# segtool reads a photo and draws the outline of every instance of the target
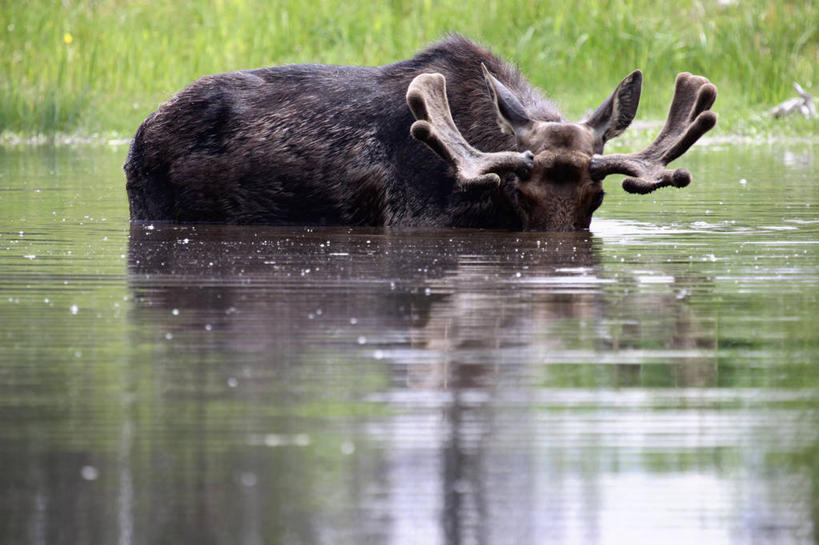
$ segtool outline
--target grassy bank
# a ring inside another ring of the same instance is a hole
[[[23,134],[61,133],[131,135],[141,120],[166,98],[197,77],[209,73],[292,62],[379,64],[404,58],[449,31],[457,31],[477,39],[518,64],[529,79],[556,99],[575,118],[599,103],[625,74],[639,66],[646,76],[640,119],[663,117],[676,71],[688,70],[706,75],[721,89],[716,109],[722,116],[721,130],[744,133],[777,126],[755,114],[792,95],[793,80],[817,92],[816,67],[819,60],[818,11],[813,1],[707,0],[606,0],[576,3],[538,0],[426,0],[361,3],[344,0],[291,1],[215,1],[161,2],[154,0],[105,0],[83,2],[36,0],[0,4],[0,132]],[[816,122],[796,124],[799,131],[814,131]]]

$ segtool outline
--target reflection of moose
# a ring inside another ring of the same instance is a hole
[[[592,239],[587,235],[567,233],[542,244],[530,235],[520,239],[519,261],[508,261],[508,237],[489,232],[417,231],[411,233],[329,229],[312,232],[299,228],[253,228],[230,226],[178,226],[158,223],[150,226],[134,223],[131,227],[129,254],[130,276],[138,311],[162,313],[162,327],[236,327],[235,341],[252,345],[294,342],[315,328],[344,326],[357,338],[356,331],[375,323],[381,330],[397,332],[392,338],[408,345],[438,349],[447,341],[453,349],[473,342],[488,342],[497,347],[527,344],[528,312],[512,305],[529,305],[528,291],[513,284],[518,273],[547,277],[562,267],[593,267]],[[449,332],[450,337],[428,337],[423,328],[433,328],[457,316],[471,316],[472,324]],[[479,311],[489,303],[493,312]],[[185,319],[178,319],[171,310],[176,309]],[[509,312],[497,307],[507,302]],[[485,328],[492,327],[489,339]]]
[[[139,310],[157,309],[171,316],[169,323],[180,322],[170,311],[176,307],[191,319],[201,310],[204,318],[216,311],[224,322],[241,313],[241,322],[251,321],[249,315],[256,315],[258,327],[285,328],[289,331],[270,331],[258,339],[281,334],[281,339],[291,339],[319,324],[330,321],[370,323],[405,331],[401,338],[416,346],[423,327],[432,327],[451,317],[472,315],[472,327],[462,327],[463,342],[450,338],[452,349],[478,339],[500,346],[519,346],[526,343],[527,315],[518,304],[530,305],[532,291],[518,281],[522,271],[528,277],[549,278],[565,268],[591,268],[595,266],[592,238],[587,234],[569,233],[552,236],[544,243],[530,235],[520,235],[515,260],[510,260],[508,236],[478,231],[461,232],[443,231],[383,232],[324,228],[315,232],[298,228],[211,226],[144,225],[135,223],[131,226],[129,257],[130,278]],[[502,326],[487,339],[482,329],[503,315]],[[558,306],[570,314],[571,296]],[[431,348],[440,347],[444,339],[428,339]],[[286,321],[272,320],[271,316],[290,316]],[[508,314],[497,305],[509,304]],[[476,312],[483,307],[496,312]]]
[[[134,296],[133,321],[162,345],[165,332],[173,333],[174,358],[194,357],[172,369],[183,393],[225,391],[225,371],[233,373],[237,364],[250,370],[254,383],[231,393],[247,403],[284,404],[304,390],[307,372],[310,392],[359,400],[373,391],[355,390],[369,372],[387,378],[373,381],[377,393],[446,392],[386,417],[388,438],[366,454],[367,463],[353,463],[356,495],[372,489],[394,498],[389,518],[366,513],[366,505],[378,504],[381,514],[390,500],[355,497],[344,500],[373,518],[355,526],[380,535],[390,533],[390,524],[412,512],[432,509],[418,491],[419,474],[439,507],[440,528],[448,543],[466,542],[468,537],[507,529],[521,543],[539,541],[527,533],[546,516],[533,510],[536,491],[532,482],[547,460],[520,436],[531,426],[533,436],[540,432],[527,411],[526,395],[540,386],[590,386],[570,376],[563,385],[552,376],[550,356],[576,348],[594,358],[594,350],[637,349],[645,328],[669,348],[704,348],[713,335],[702,331],[705,322],[671,292],[642,292],[630,279],[630,294],[607,293],[606,272],[600,262],[600,240],[583,233],[561,233],[542,238],[526,232],[510,239],[509,235],[482,231],[329,229],[156,225],[152,228],[134,223],[130,231],[129,278]],[[275,509],[278,504],[314,506],[304,489],[267,484],[250,492],[262,508]],[[309,474],[315,470],[309,459],[278,450],[252,459],[259,472],[270,471],[270,455],[290,473]],[[679,386],[714,384],[713,362],[700,359],[682,365],[674,379]],[[615,365],[607,386],[639,385],[640,365]],[[401,434],[414,434],[418,416],[429,416],[416,432],[424,439],[401,445]],[[206,437],[210,424],[202,401],[201,431],[196,437]],[[524,398],[517,409],[504,406],[510,395]],[[311,432],[310,424],[293,417],[296,430]],[[241,450],[231,462],[245,464],[249,454]],[[571,367],[598,370],[590,360]],[[174,385],[166,385],[163,395],[175,398]],[[646,308],[652,309],[648,320],[639,321]],[[287,418],[279,418],[277,424],[288,430]],[[255,431],[253,419],[242,424]]]
[[[381,67],[350,67],[315,65],[291,65],[208,76],[193,83],[152,113],[136,132],[125,167],[132,219],[233,223],[495,227],[519,230],[579,230],[588,228],[592,214],[603,202],[602,180],[611,173],[628,174],[624,189],[643,194],[660,187],[688,185],[691,176],[683,169],[665,170],[666,165],[687,151],[717,121],[710,109],[717,91],[704,77],[680,74],[666,125],[653,144],[641,152],[625,155],[600,155],[606,142],[626,130],[636,114],[643,80],[639,70],[627,76],[587,120],[572,124],[513,68],[473,42],[454,36],[417,54],[414,58]],[[442,161],[436,159],[419,141],[425,143]]]
[[[370,231],[323,228],[315,232],[301,228],[155,225],[150,228],[136,223],[131,226],[130,255],[131,282],[139,313],[157,314],[144,322],[158,321],[159,334],[174,333],[177,328],[225,333],[224,343],[243,347],[243,352],[261,351],[284,358],[283,349],[302,350],[357,342],[361,336],[374,348],[404,347],[395,354],[423,355],[418,364],[404,368],[406,383],[421,386],[481,384],[492,378],[479,368],[488,360],[553,361],[556,354],[569,349],[616,351],[639,349],[645,329],[655,345],[667,348],[708,348],[702,344],[707,337],[686,303],[669,290],[665,293],[631,291],[624,299],[617,290],[606,296],[604,272],[597,261],[599,240],[582,233],[553,234],[545,238],[521,233],[510,252],[509,237],[490,232],[416,231]],[[651,320],[640,320],[650,309]]]

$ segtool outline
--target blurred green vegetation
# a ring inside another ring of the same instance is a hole
[[[0,132],[20,134],[95,133],[130,136],[142,119],[164,100],[200,75],[283,63],[312,62],[348,64],[380,64],[405,58],[448,32],[460,32],[492,47],[496,52],[518,64],[531,81],[554,97],[569,115],[577,117],[598,104],[625,74],[639,66],[646,77],[641,119],[663,118],[675,73],[684,70],[707,75],[721,90],[716,110],[722,115],[721,130],[748,134],[778,126],[759,113],[791,95],[794,80],[811,90],[816,83],[818,10],[814,1],[712,0],[609,0],[570,2],[531,0],[490,0],[479,2],[456,0],[395,0],[373,3],[326,0],[310,3],[282,0],[271,2],[234,0],[167,2],[152,0],[49,1],[0,2]],[[816,122],[798,122],[797,132],[815,131]]]

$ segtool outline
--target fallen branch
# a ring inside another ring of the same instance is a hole
[[[771,115],[775,118],[781,118],[796,112],[800,113],[804,118],[809,119],[816,117],[816,109],[813,101],[813,97],[802,88],[798,83],[794,82],[794,87],[799,97],[786,100],[779,104],[770,111]]]

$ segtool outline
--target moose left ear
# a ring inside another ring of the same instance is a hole
[[[514,135],[520,140],[520,134],[522,130],[531,125],[531,121],[519,99],[503,84],[489,72],[485,65],[481,62],[481,67],[491,96],[495,105],[498,123],[502,131],[507,134]]]
[[[642,74],[640,70],[635,70],[620,82],[614,91],[597,109],[584,124],[592,129],[601,146],[611,139],[621,134],[632,122],[636,114],[641,93],[642,81]]]

